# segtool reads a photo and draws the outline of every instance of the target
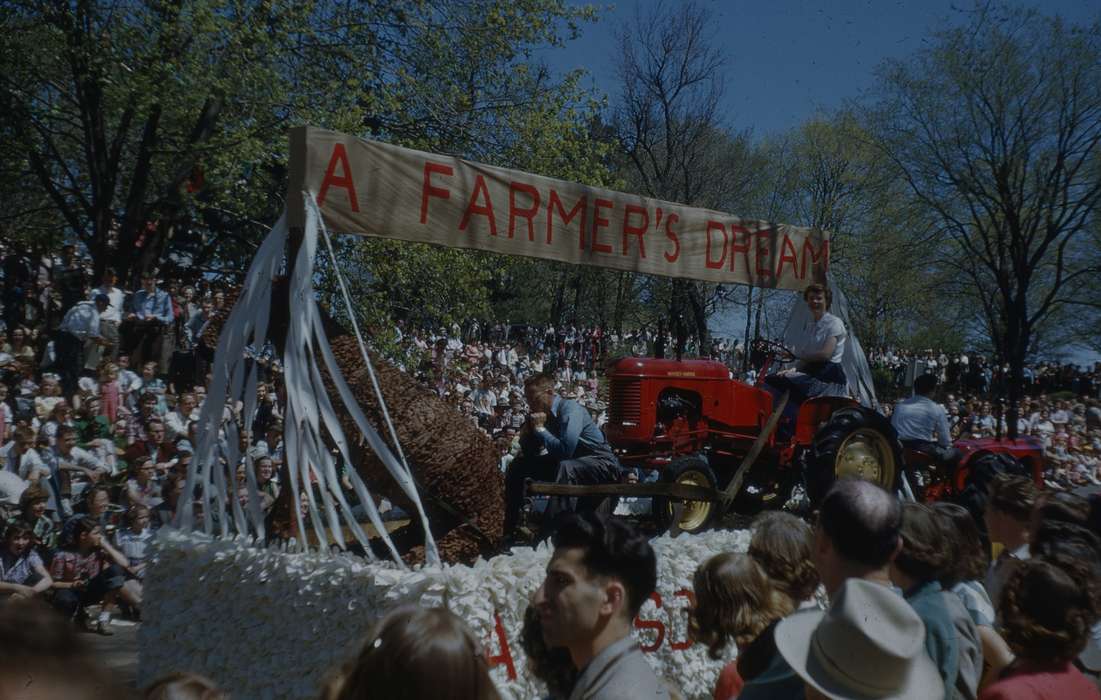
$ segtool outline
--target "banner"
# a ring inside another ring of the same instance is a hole
[[[746,219],[711,210],[677,204],[385,144],[312,127],[292,128],[288,205],[291,227],[302,227],[306,218],[301,193],[312,193],[320,207],[326,226],[332,231],[490,251],[672,277],[800,291],[812,282],[825,283],[829,259],[828,231]]]

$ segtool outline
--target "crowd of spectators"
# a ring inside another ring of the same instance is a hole
[[[93,281],[87,263],[68,245],[59,257],[35,259],[12,251],[3,258],[3,313],[0,343],[0,507],[4,525],[0,551],[0,598],[43,598],[56,610],[101,634],[111,634],[112,615],[139,619],[147,546],[158,528],[170,522],[181,501],[207,385],[211,349],[200,340],[208,323],[226,303],[226,293],[210,281],[161,279],[149,273],[124,290],[112,270]],[[1081,651],[1082,629],[1051,629],[1052,621],[1097,620],[1093,587],[1096,537],[1085,528],[1090,509],[1066,494],[1038,499],[1025,484],[995,485],[985,528],[1006,550],[981,581],[988,564],[963,516],[948,509],[907,506],[898,512],[887,553],[849,551],[850,541],[873,546],[887,535],[857,531],[866,524],[842,502],[833,522],[826,503],[815,533],[799,522],[779,515],[760,524],[749,555],[726,555],[702,564],[696,579],[698,606],[692,620],[699,639],[720,656],[733,640],[746,652],[724,674],[721,687],[747,690],[771,678],[783,688],[815,683],[779,643],[777,623],[812,603],[819,578],[835,606],[847,596],[867,605],[890,605],[875,591],[843,589],[846,578],[871,579],[902,590],[929,637],[923,644],[945,684],[970,697],[997,697],[998,677],[1063,666]],[[391,359],[429,386],[499,444],[503,470],[516,449],[515,437],[527,413],[522,382],[533,374],[551,373],[560,394],[580,401],[602,425],[607,406],[601,397],[600,372],[608,356],[670,352],[674,338],[651,331],[473,323],[426,330],[398,323],[388,349]],[[1101,423],[1096,373],[1045,366],[1030,369],[1030,398],[1022,408],[1019,431],[1045,441],[1053,486],[1100,481]],[[954,438],[1005,432],[1004,416],[990,396],[999,372],[981,357],[927,353],[922,358],[873,350],[872,365],[896,371],[940,374],[947,392],[943,400]],[[270,347],[249,350],[261,373],[256,411],[244,416],[240,399],[223,408],[251,439],[258,485],[270,509],[279,495],[278,470],[283,458],[281,368]],[[716,339],[705,354],[736,369],[742,361],[740,345]],[[1080,584],[1059,610],[1039,610],[1047,587],[1064,593],[1068,578]],[[863,633],[843,611],[831,609],[817,624],[848,625],[855,639]],[[562,667],[548,666],[559,688],[579,670]],[[1051,633],[1062,641],[1054,648],[1036,644],[1034,638]],[[1094,650],[1089,671],[1101,670],[1101,650]],[[1066,565],[1070,550],[1091,555]],[[942,589],[961,601],[941,606]],[[1032,546],[1042,546],[1034,560],[1027,559]]]
[[[32,256],[9,250],[3,257],[2,319],[0,323],[0,520],[4,527],[0,598],[42,598],[65,616],[101,634],[112,634],[112,616],[139,620],[147,547],[156,529],[171,521],[183,492],[199,414],[205,398],[211,352],[199,341],[208,323],[225,303],[225,292],[204,280],[182,281],[145,274],[129,289],[120,288],[117,274],[110,269],[94,280],[88,261],[79,257],[75,246],[65,245],[60,256]],[[240,401],[227,407],[243,425],[248,423],[268,456],[280,454],[279,411],[274,400],[262,398],[254,416],[240,416]],[[279,367],[256,352],[265,379],[262,392]]]
[[[984,518],[996,557],[980,541],[972,515],[958,507],[904,503],[871,482],[843,478],[826,494],[814,526],[783,512],[758,517],[747,553],[720,552],[700,564],[694,576],[689,633],[716,660],[727,660],[713,689],[715,700],[788,700],[879,697],[1008,700],[1064,698],[1101,699],[1101,503],[1068,493],[1041,492],[1026,478],[1002,473],[993,481]],[[549,698],[678,698],[679,689],[653,672],[632,635],[634,619],[656,588],[658,560],[646,537],[615,517],[589,513],[566,515],[555,532],[545,580],[532,597],[520,639],[528,661],[524,672],[545,684]],[[389,612],[324,680],[317,695],[324,700],[340,700],[370,696],[496,700],[500,695],[489,677],[486,655],[476,635],[449,610],[406,605]],[[70,683],[69,674],[50,674],[56,659],[87,669],[90,677],[124,698],[127,691],[93,662],[78,640],[30,605],[0,607],[0,690],[28,679],[54,689]],[[224,697],[209,680],[178,672],[150,685],[143,697]],[[16,543],[5,542],[5,568],[29,537],[19,533]],[[90,529],[81,531],[83,543],[96,528],[87,517]],[[86,697],[78,685],[65,697]]]

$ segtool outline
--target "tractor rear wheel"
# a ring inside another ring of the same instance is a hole
[[[816,507],[837,478],[851,477],[869,480],[892,492],[896,490],[903,462],[901,448],[895,431],[886,417],[872,410],[859,406],[838,409],[816,433],[808,460],[807,489],[811,502]]]
[[[1007,453],[987,452],[978,455],[957,469],[966,471],[962,476],[963,487],[956,499],[957,503],[967,509],[973,517],[984,540],[989,539],[984,518],[984,514],[989,494],[989,486],[998,475],[1005,473],[1024,476],[1030,476],[1027,468],[1017,459]]]
[[[652,511],[658,522],[660,528],[663,532],[675,525],[679,531],[693,533],[705,530],[717,516],[719,509],[719,503],[708,501],[679,501],[665,497],[655,497],[652,502]],[[676,483],[703,487],[713,489],[717,489],[717,478],[704,457],[693,455],[676,459],[664,471],[662,481],[668,483]],[[678,517],[674,506],[682,506]]]

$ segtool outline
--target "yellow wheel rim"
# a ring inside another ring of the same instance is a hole
[[[838,451],[835,464],[835,474],[837,478],[853,477],[872,481],[889,490],[895,486],[896,466],[894,454],[886,438],[880,433],[872,429],[862,428],[855,431],[844,440]]]
[[[677,527],[683,531],[691,532],[701,528],[706,524],[712,511],[713,503],[706,501],[684,501],[680,518],[677,522]],[[680,473],[674,483],[711,488],[711,482],[703,472],[693,469],[689,469]],[[675,514],[673,502],[668,502],[667,508],[671,517]]]

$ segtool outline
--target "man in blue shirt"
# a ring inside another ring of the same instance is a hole
[[[120,330],[125,339],[125,349],[137,367],[148,361],[155,361],[162,365],[162,345],[166,328],[174,319],[172,303],[167,292],[157,288],[155,272],[147,271],[142,276],[142,288],[135,292],[130,300],[129,311]],[[163,374],[167,368],[160,366],[159,371]]]
[[[923,374],[914,380],[914,396],[897,404],[892,414],[892,425],[904,447],[929,455],[942,464],[953,464],[960,456],[959,451],[952,447],[950,429],[945,409],[930,398],[937,386],[938,380],[934,374]]]
[[[526,380],[524,391],[530,413],[520,433],[521,455],[511,462],[506,473],[506,504],[504,530],[506,540],[514,538],[524,495],[524,480],[548,481],[565,484],[588,484],[617,483],[621,477],[621,468],[607,441],[587,410],[575,401],[561,398],[554,393],[554,379],[548,375],[536,375]],[[562,497],[551,497],[544,515],[546,524],[550,525],[563,510],[593,510],[604,497],[573,499]]]

